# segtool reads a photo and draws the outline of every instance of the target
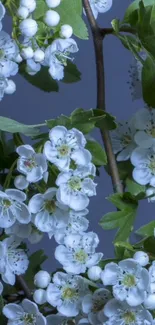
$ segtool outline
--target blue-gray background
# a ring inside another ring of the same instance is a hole
[[[27,124],[33,124],[42,123],[46,119],[54,118],[62,113],[68,115],[76,108],[81,107],[87,109],[96,107],[96,80],[94,56],[93,44],[92,44],[91,35],[88,41],[77,40],[80,51],[75,55],[75,62],[82,73],[82,81],[69,85],[60,83],[60,89],[59,93],[46,93],[41,91],[29,84],[19,75],[14,78],[17,86],[17,90],[15,94],[10,96],[6,95],[0,104],[0,115],[8,117]],[[119,120],[128,119],[137,109],[141,108],[145,105],[142,100],[132,102],[131,94],[127,82],[129,78],[128,73],[129,66],[132,61],[132,56],[121,44],[115,37],[110,35],[105,38],[104,45],[105,70],[106,82],[106,102],[107,110]],[[103,231],[98,222],[103,215],[108,212],[113,210],[113,206],[105,199],[112,192],[112,188],[110,179],[106,174],[103,168],[100,176],[96,180],[98,184],[97,189],[97,196],[91,199],[89,219],[90,221],[90,230],[96,231],[100,238],[100,244],[99,249],[104,252],[105,258],[113,256],[113,248],[112,243],[114,231]],[[110,27],[111,20],[117,17],[121,19],[127,7],[131,2],[128,0],[115,0],[111,10],[105,14],[101,14],[98,19],[99,23],[102,27]],[[55,243],[53,238],[50,242],[46,236],[39,244],[30,247],[33,251],[44,247],[46,254],[50,257],[46,264],[47,268],[52,271],[60,265],[54,258]],[[143,201],[139,207],[137,220],[135,226],[136,228],[154,218],[154,205]],[[11,22],[8,16],[5,19],[5,31],[11,31]],[[97,140],[101,142],[99,132],[95,130],[95,136]]]

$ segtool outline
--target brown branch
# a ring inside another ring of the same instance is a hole
[[[100,29],[100,33],[103,39],[106,35],[112,34],[114,35],[116,34],[113,28],[100,28],[99,31]],[[119,31],[119,32],[123,32],[132,34],[136,34],[136,30],[133,28],[126,26],[122,27],[121,27]]]
[[[103,37],[101,32],[93,15],[89,2],[89,0],[83,0],[83,5],[90,25],[92,33],[94,45],[96,62],[97,85],[97,108],[100,109],[104,110],[106,109],[105,100],[105,85],[104,68],[103,47]],[[113,152],[112,145],[109,133],[109,131],[105,129],[101,129],[101,134],[107,156],[109,168],[113,186],[114,192],[123,193],[123,187],[120,179],[116,161],[115,156]]]
[[[31,300],[32,299],[32,295],[31,291],[28,286],[24,279],[21,275],[17,275],[16,278],[16,282],[17,284],[25,294],[26,297]]]

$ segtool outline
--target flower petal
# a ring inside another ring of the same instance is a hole
[[[134,137],[136,144],[142,148],[150,148],[153,144],[155,141],[155,139],[152,138],[151,135],[148,134],[144,131],[140,131],[136,132],[136,133]]]
[[[6,304],[3,308],[3,313],[6,317],[7,318],[10,320],[15,320],[20,314],[22,315],[24,311],[23,312],[23,308],[19,305],[12,303],[8,303],[10,304]]]

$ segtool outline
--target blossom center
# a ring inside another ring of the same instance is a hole
[[[0,59],[3,59],[5,55],[5,53],[3,49],[0,49]]]
[[[83,250],[82,249],[80,250],[79,251],[75,253],[75,258],[78,262],[85,263],[86,259],[88,258],[88,254]]]
[[[130,144],[132,139],[131,140],[131,136],[127,135],[124,135],[123,138],[123,144],[125,145],[129,145]]]
[[[63,289],[62,298],[65,300],[70,300],[74,298],[75,297],[77,297],[77,290],[74,288],[67,287]]]
[[[58,153],[59,151],[60,156],[64,157],[68,155],[70,152],[70,147],[69,149],[68,145],[64,144],[62,145],[58,148]]]
[[[125,325],[126,325],[130,324],[135,323],[136,319],[135,314],[133,312],[129,311],[128,311],[124,313],[123,318],[125,322]]]
[[[12,204],[10,200],[8,199],[3,199],[3,203],[2,203],[4,208],[8,209]]]
[[[23,317],[20,319],[25,322],[25,325],[36,325],[36,316],[34,314],[24,313]]]
[[[105,302],[100,296],[100,299],[98,299],[93,302],[93,306],[91,310],[93,310],[91,311],[95,313],[101,311],[103,308],[105,304]]]
[[[45,211],[46,209],[49,213],[53,213],[55,211],[56,207],[55,201],[53,200],[49,200],[51,201],[47,200],[44,205]]]
[[[31,171],[34,167],[37,167],[36,161],[33,159],[29,159],[31,160],[26,160],[24,161],[24,165],[27,169],[27,170]]]
[[[152,126],[147,128],[149,129],[146,129],[147,134],[151,135],[154,139],[155,137],[155,125],[150,125]],[[150,123],[153,124],[153,123],[154,122]]]
[[[123,282],[124,286],[131,287],[135,286],[136,283],[134,275],[130,274],[126,275],[125,275],[122,282]]]
[[[81,189],[81,179],[78,177],[72,177],[69,181],[69,183],[68,183],[71,189],[75,191],[80,191]]]

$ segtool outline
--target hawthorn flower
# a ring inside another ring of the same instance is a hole
[[[155,185],[155,147],[147,148],[142,148],[138,147],[132,152],[131,157],[131,163],[132,163],[134,167],[133,172],[133,179],[138,183],[142,185],[146,185],[149,184],[154,187]]]
[[[97,246],[99,242],[98,236],[94,233],[92,232],[88,232],[90,233],[78,234],[71,234],[66,236],[64,240],[65,247],[64,245],[60,245],[56,247],[55,254],[55,258],[62,264],[65,271],[69,273],[76,274],[85,273],[86,269],[99,263],[103,255],[102,253],[95,253],[95,249]]]
[[[70,169],[68,172],[61,172],[58,176],[56,180],[56,184],[59,188],[56,194],[58,201],[69,206],[72,209],[76,211],[80,211],[84,209],[88,206],[89,202],[89,197],[96,195],[96,185],[90,177],[87,176],[91,175],[89,169],[90,168],[85,167],[81,168],[79,167],[75,170]]]
[[[47,168],[47,163],[44,154],[39,153],[35,153],[34,149],[29,145],[20,145],[16,150],[16,151],[20,157],[18,158],[17,165],[17,170],[26,176],[26,180],[31,183],[33,183],[37,182],[46,176]]]
[[[48,286],[51,280],[51,278],[50,274],[46,271],[41,270],[37,273],[36,274],[34,278],[34,282],[35,286],[40,287],[38,288],[44,289]]]
[[[77,43],[71,38],[67,39],[61,39],[61,38],[53,41],[51,45],[49,45],[45,51],[45,56],[44,65],[49,67],[49,73],[53,79],[61,80],[64,76],[64,66],[68,65],[67,64],[67,59],[72,59],[69,57],[70,53],[74,53],[78,51]]]
[[[50,141],[46,141],[44,148],[44,153],[47,159],[48,160],[52,163],[56,165],[61,171],[68,171],[72,160],[78,165],[82,165],[84,166],[90,163],[92,157],[89,151],[85,149],[84,150],[85,143],[86,145],[86,140],[82,133],[78,130],[74,128],[70,130],[68,130],[63,126],[57,126],[53,128],[52,128],[49,134]]]
[[[89,222],[84,216],[89,213],[87,209],[84,210],[80,211],[77,212],[72,210],[69,211],[69,218],[67,223],[65,226],[58,229],[57,230],[54,235],[54,237],[57,243],[60,244],[64,244],[64,238],[69,234],[74,234],[72,233],[78,234],[76,233],[81,233],[85,232],[88,228],[89,224]],[[50,232],[48,235],[49,235],[50,238]]]
[[[5,31],[0,31],[0,61],[4,59],[14,60],[14,58],[18,55],[19,51],[18,47],[15,41],[12,39],[11,38],[8,33],[4,32]]]
[[[27,206],[23,203],[26,199],[26,194],[18,190],[14,189],[8,189],[4,192],[0,191],[0,227],[4,228],[8,228],[14,224],[16,220],[23,224],[27,224],[31,221],[31,216]]]
[[[95,18],[96,20],[98,16],[98,13],[104,13],[108,11],[112,6],[113,1],[111,0],[89,0],[92,11]]]
[[[101,274],[101,279],[104,285],[113,285],[113,294],[116,299],[120,301],[125,301],[131,306],[137,306],[144,302],[146,298],[147,294],[147,290],[149,289],[149,272],[133,259],[128,259],[121,261],[117,264],[112,262],[107,264]]]
[[[155,202],[155,187],[150,187],[146,189],[146,196],[148,199],[149,204],[151,201],[152,203]]]
[[[33,302],[27,299],[24,299],[20,305],[18,304],[11,303],[4,306],[2,311],[6,318],[8,318],[8,324],[11,325],[15,325],[19,324],[26,325],[32,325],[36,324],[41,325],[46,325],[46,319],[40,312],[37,305]]]
[[[117,154],[117,161],[125,161],[129,159],[132,153],[132,152],[136,147],[136,145],[134,141],[134,135],[136,131],[133,120],[128,121],[130,122],[126,122],[119,124],[118,128],[115,131],[111,132],[113,149],[114,153]]]
[[[27,19],[22,20],[19,25],[19,28],[22,35],[28,37],[32,37],[36,34],[38,29],[38,25],[36,21],[35,20],[31,18],[27,18]]]
[[[22,224],[17,221],[10,227],[5,229],[5,233],[8,235],[14,235],[22,239],[28,239],[28,240],[31,244],[35,244],[41,241],[43,237],[43,233],[39,231],[36,227],[33,222],[31,222],[27,224]],[[33,218],[32,216],[32,219],[34,222]]]
[[[138,251],[133,255],[133,259],[135,259],[141,266],[145,266],[149,264],[149,258],[148,254],[143,251]]]
[[[60,20],[60,16],[56,11],[52,10],[47,10],[45,14],[44,20],[45,24],[49,27],[55,27],[59,24]]]
[[[69,24],[65,24],[61,26],[59,34],[60,34],[60,37],[69,38],[71,37],[73,33],[73,29],[72,26],[68,25]]]
[[[54,230],[63,227],[67,224],[68,220],[68,207],[66,207],[66,205],[59,203],[56,199],[56,195],[57,189],[55,188],[50,188],[43,194],[37,194],[32,197],[29,202],[29,211],[34,214],[34,223],[35,225],[40,231],[45,232],[49,232],[54,233]]]
[[[20,240],[13,236],[9,236],[11,237],[7,238],[0,242],[0,273],[4,282],[14,286],[15,282],[15,275],[19,275],[25,273],[28,267],[29,262],[26,254],[23,249],[17,247],[20,245]]]
[[[6,78],[2,76],[0,76],[0,99],[1,101],[4,96],[4,94],[13,94],[15,92],[16,88],[16,86],[14,82],[13,81]]]
[[[142,148],[149,148],[153,145],[155,145],[155,114],[154,110],[148,109],[142,109],[135,114],[134,118],[135,126],[138,131],[136,133],[134,137],[136,144]]]
[[[88,294],[83,298],[82,305],[82,309],[84,313],[88,315],[88,319],[90,323],[91,324],[96,325],[100,323],[104,323],[107,319],[108,318],[104,316],[103,309],[105,305],[111,298],[111,294],[109,290],[102,288],[104,289],[98,289],[92,294],[93,293]]]
[[[53,283],[50,283],[46,291],[46,298],[48,303],[54,307],[56,307],[59,313],[63,314],[62,315],[70,317],[78,315],[81,307],[82,298],[89,292],[88,285],[84,279],[80,276],[67,274],[62,272],[58,272],[54,274],[53,279]]]
[[[108,301],[104,308],[104,312],[105,316],[109,318],[104,324],[105,325],[129,325],[127,324],[134,325],[153,325],[153,318],[150,312],[146,310],[143,306],[133,307],[129,306],[128,304],[124,302],[120,302],[115,299],[110,299],[112,300]]]

